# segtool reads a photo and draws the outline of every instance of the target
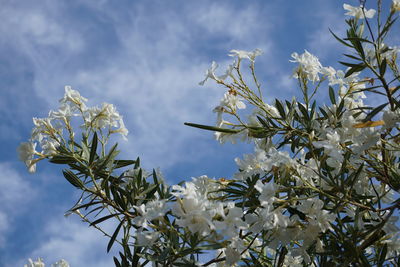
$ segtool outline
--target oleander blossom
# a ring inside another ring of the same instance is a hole
[[[28,264],[25,264],[24,267],[45,267],[45,264],[41,258],[39,258],[35,261],[31,260],[33,259],[28,259]],[[70,267],[69,263],[66,260],[62,259],[61,260],[56,262],[57,263],[52,264],[51,267]]]
[[[18,151],[19,159],[25,163],[30,173],[34,173],[36,170],[36,165],[34,161],[33,162],[34,156],[38,153],[35,149],[36,147],[36,143],[32,142],[23,142],[25,143],[21,143],[17,150]]]
[[[293,77],[298,78],[302,76],[300,75],[304,75],[308,78],[307,79],[313,82],[319,81],[320,79],[319,74],[321,74],[323,69],[323,68],[318,58],[310,53],[309,53],[306,49],[304,53],[300,55],[296,53],[296,52],[291,55],[294,60],[289,60],[292,62],[297,63],[299,64],[297,68],[295,69]]]
[[[255,51],[248,52],[250,51],[238,50],[231,50],[229,56],[233,57],[237,57],[239,60],[246,59],[250,60],[253,64],[254,62],[256,57],[262,55],[262,50],[258,49],[253,50]]]
[[[343,4],[343,8],[348,11],[345,15],[352,16],[356,18],[357,19],[369,18],[373,18],[376,12],[376,10],[372,9],[367,10],[361,6],[359,7],[352,6],[347,4]],[[365,17],[364,15],[365,13]]]
[[[392,12],[400,12],[400,0],[392,0],[392,4],[391,8]]]

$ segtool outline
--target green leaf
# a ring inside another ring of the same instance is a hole
[[[67,169],[65,169],[64,171],[63,169],[63,174],[66,179],[74,186],[80,189],[82,189],[84,186],[83,182],[71,171]]]
[[[202,129],[207,130],[221,132],[234,134],[240,132],[240,130],[226,128],[222,128],[213,126],[201,125],[202,124],[189,123],[185,122],[184,125],[188,126]]]
[[[70,156],[56,155],[49,159],[49,162],[56,164],[68,164],[75,163],[76,161],[76,159],[74,157]]]
[[[134,169],[138,169],[140,166],[140,159],[141,158],[137,157],[134,167]]]
[[[337,108],[336,113],[336,115],[339,119],[341,116],[341,112],[342,112],[344,108],[344,102],[345,104],[344,99],[345,98],[342,98]]]
[[[111,218],[115,217],[117,215],[115,214],[110,214],[108,215],[107,215],[90,223],[89,227],[90,226],[93,226],[102,222]]]
[[[386,257],[388,249],[387,243],[386,242],[380,252],[379,257],[379,259],[377,265],[378,267],[382,267],[386,259]]]
[[[386,71],[387,63],[386,59],[385,57],[379,67],[380,75],[383,76],[384,76],[384,75]]]
[[[323,114],[324,118],[329,118],[328,114],[327,113],[323,108],[319,107],[320,112]]]
[[[111,149],[108,154],[105,158],[101,160],[101,164],[98,166],[97,166],[96,170],[102,170],[116,157],[119,152],[119,151],[116,150],[118,143],[116,143]]]
[[[278,110],[279,113],[282,119],[286,119],[286,114],[283,106],[281,102],[277,99],[275,99],[275,105]]]
[[[336,104],[336,99],[334,90],[330,85],[329,88],[329,96],[332,104]]]
[[[363,120],[363,122],[367,122],[369,121],[377,114],[382,110],[385,108],[388,103],[384,103],[386,104],[383,104],[373,109]]]
[[[249,130],[248,136],[256,138],[264,138],[268,136],[269,136],[268,131],[267,132],[264,128],[260,128],[260,127],[258,128],[251,128],[247,129]]]
[[[117,258],[114,256],[113,259],[116,267],[122,267]]]
[[[107,249],[107,253],[109,252],[112,247],[112,245],[113,245],[118,234],[120,229],[124,222],[124,218],[119,224],[111,237],[109,243],[108,241]]]
[[[270,128],[267,122],[260,117],[261,116],[256,116],[259,121],[264,127],[268,129],[269,128]]]
[[[124,167],[135,164],[137,162],[134,160],[115,160],[114,163],[114,167],[112,168],[116,169]]]
[[[365,42],[367,43],[374,44],[374,43],[367,39],[358,37],[351,37],[347,38],[344,38],[344,40],[353,41]]]
[[[308,112],[306,108],[303,104],[299,103],[298,104],[299,109],[304,117],[305,120],[307,121],[311,120],[310,119]]]
[[[351,75],[356,72],[359,72],[366,68],[366,65],[364,64],[361,64],[357,65],[353,67],[350,68],[346,73],[344,77],[345,78],[349,77]]]
[[[101,201],[94,201],[94,198],[91,202],[76,206],[69,210],[72,211],[70,212],[76,211],[76,210],[85,208],[86,209],[91,206],[98,204],[100,204],[103,202]]]
[[[91,143],[91,147],[89,160],[89,164],[91,164],[94,160],[96,155],[98,140],[97,133],[96,131],[93,135],[92,141]]]
[[[345,56],[355,60],[362,61],[362,59],[353,55],[347,54],[342,54]]]

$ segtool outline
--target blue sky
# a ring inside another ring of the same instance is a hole
[[[265,53],[258,58],[256,64],[266,99],[289,98],[297,94],[296,81],[290,77],[294,66],[289,61],[292,52],[302,53],[306,49],[319,57],[323,65],[338,67],[337,61],[344,49],[329,35],[328,27],[342,36],[345,28],[342,1],[315,0],[295,1],[278,0],[220,1],[160,1],[110,1],[106,0],[92,1],[77,0],[65,1],[22,1],[2,0],[0,12],[0,121],[0,138],[2,146],[0,156],[0,266],[22,266],[28,258],[43,257],[48,264],[62,258],[68,259],[72,266],[104,267],[113,265],[111,256],[105,253],[107,239],[72,216],[66,218],[62,215],[75,201],[78,193],[63,179],[60,168],[41,161],[34,175],[28,174],[23,164],[18,161],[16,150],[19,143],[28,140],[32,126],[32,117],[45,117],[50,109],[55,109],[64,92],[64,85],[70,85],[90,100],[88,105],[97,105],[106,102],[115,104],[130,131],[127,142],[119,140],[123,157],[134,159],[139,155],[146,168],[160,167],[169,183],[174,183],[204,174],[214,177],[229,177],[235,170],[234,158],[253,150],[249,145],[221,145],[214,141],[212,134],[184,126],[186,121],[213,125],[216,116],[211,111],[225,91],[210,82],[201,88],[198,84],[213,59],[223,68],[233,59],[227,56],[230,49],[252,50],[259,47]],[[358,1],[349,1],[349,5],[358,5]]]

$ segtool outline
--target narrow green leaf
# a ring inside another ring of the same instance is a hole
[[[114,167],[112,168],[116,169],[124,167],[135,164],[137,162],[134,160],[115,160],[114,163]]]
[[[366,65],[365,64],[361,64],[350,68],[346,73],[344,77],[345,78],[349,77],[351,75],[356,72],[359,72],[366,68]]]
[[[384,76],[385,72],[386,72],[387,64],[386,58],[385,57],[379,67],[380,75],[383,76]]]
[[[102,201],[94,201],[92,200],[91,202],[76,206],[74,208],[70,209],[71,212],[76,211],[76,210],[85,208],[86,209],[91,206],[102,203]]]
[[[388,103],[384,103],[386,104],[383,104],[375,108],[367,115],[363,121],[363,122],[367,122],[369,121],[382,110],[385,108]]]
[[[286,114],[283,106],[281,102],[277,99],[275,99],[275,105],[278,110],[279,113],[282,119],[286,119]]]
[[[353,55],[347,54],[342,54],[345,56],[355,60],[362,61],[362,59]]]
[[[337,108],[336,113],[336,115],[339,119],[341,116],[341,114],[344,108],[344,102],[345,104],[344,99],[345,98],[342,98]]]
[[[332,104],[336,104],[336,99],[334,90],[330,85],[329,88],[329,96]]]
[[[91,143],[91,147],[89,160],[89,164],[93,164],[92,163],[94,160],[96,155],[98,140],[97,133],[96,131],[93,135],[92,141]]]
[[[76,159],[74,157],[70,156],[56,155],[49,159],[49,160],[51,163],[60,164],[68,164],[75,163],[76,161]]]
[[[183,124],[188,126],[202,129],[207,130],[221,132],[234,134],[240,132],[240,130],[231,129],[227,128],[223,128],[212,126],[203,125],[199,124],[191,123],[185,123]]]
[[[116,267],[122,267],[117,258],[114,256],[113,259]]]
[[[71,171],[67,169],[65,169],[62,171],[65,178],[74,186],[80,189],[82,189],[84,186],[83,182]]]
[[[306,108],[303,104],[299,103],[298,104],[299,109],[303,116],[306,121],[309,121],[310,119],[308,112]]]
[[[136,169],[140,167],[140,159],[141,158],[137,157],[134,167],[134,169]]]
[[[329,117],[327,113],[323,108],[319,107],[320,112],[323,114],[324,118],[328,118]]]
[[[382,267],[386,259],[387,251],[388,253],[388,247],[386,242],[380,252],[379,257],[379,259],[377,265],[378,267]]]
[[[112,160],[113,162],[113,157],[114,159],[119,152],[116,149],[118,145],[118,143],[116,143],[110,150],[106,157],[102,159],[101,164],[98,166],[97,166],[96,170],[103,170]]]
[[[91,224],[88,226],[92,226],[100,223],[108,219],[112,218],[116,216],[116,214],[110,214],[108,215],[107,215],[90,223]]]
[[[265,120],[264,120],[259,116],[257,116],[257,118],[262,125],[266,128],[267,128],[268,130],[269,126]]]
[[[124,220],[121,220],[121,222],[119,224],[111,237],[109,243],[108,241],[107,249],[107,253],[109,252],[112,247],[112,245],[113,245],[118,234],[120,229],[124,222]]]
[[[344,38],[344,40],[348,41],[352,41],[356,40],[354,41],[364,42],[372,44],[374,44],[374,43],[367,39],[358,37],[357,35],[356,37],[354,37]]]

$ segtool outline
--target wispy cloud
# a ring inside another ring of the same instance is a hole
[[[36,248],[23,258],[18,258],[8,266],[22,266],[26,263],[28,258],[36,259],[40,257],[49,265],[61,259],[67,260],[71,266],[104,267],[114,266],[112,258],[113,253],[107,254],[106,247],[109,239],[93,228],[89,228],[86,224],[71,218],[67,218],[60,216],[56,216],[51,219],[44,225],[40,240],[36,240]],[[112,229],[111,225],[101,224],[106,229]]]

